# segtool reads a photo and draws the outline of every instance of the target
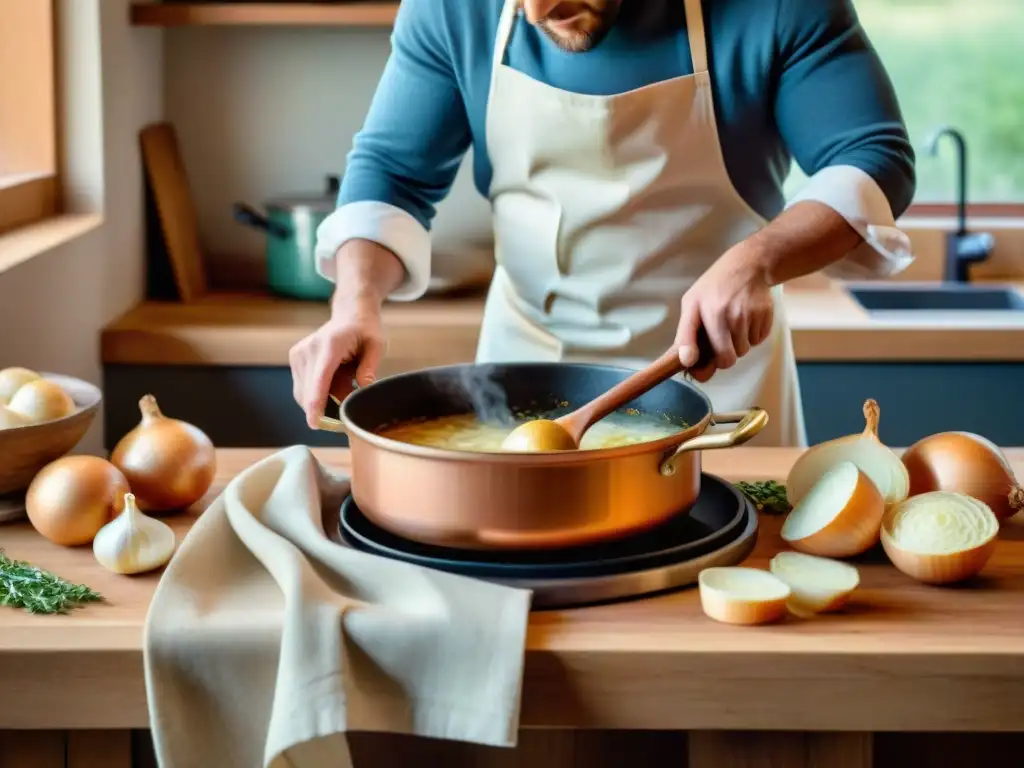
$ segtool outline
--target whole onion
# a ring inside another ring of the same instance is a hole
[[[0,370],[0,404],[4,405],[8,404],[18,389],[30,382],[41,378],[39,374],[32,370],[20,367],[11,367]]]
[[[111,461],[127,478],[140,509],[145,512],[166,512],[185,509],[201,499],[213,483],[216,467],[216,455],[213,443],[203,431],[189,423],[165,416],[161,411],[154,396],[146,395],[140,401],[141,420],[139,424],[119,441],[111,456]]]
[[[73,399],[57,384],[50,380],[40,378],[24,385],[15,392],[8,405],[9,409],[22,415],[33,423],[42,423],[62,418],[74,412],[76,407]]]
[[[935,491],[943,491],[963,494],[981,501],[988,506],[1000,521],[1008,519],[1024,508],[1024,489],[1018,484],[1008,461],[998,446],[980,435],[966,432],[943,432],[924,438],[907,449],[902,458],[910,477],[910,495],[914,496]]]
[[[32,526],[46,538],[57,544],[70,547],[89,544],[99,530],[123,510],[124,496],[129,490],[128,483],[122,473],[108,461],[94,456],[80,455],[61,458],[44,467],[31,482],[26,495],[26,512]]]

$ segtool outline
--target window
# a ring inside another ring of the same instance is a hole
[[[0,0],[0,233],[53,215],[57,212],[59,200],[57,161],[53,0]]]
[[[956,162],[953,144],[946,139],[939,143],[937,157],[928,155],[925,144],[936,129],[946,124],[960,130],[966,138],[968,157],[967,191],[973,214],[1024,215],[1024,11],[1023,0],[854,0],[859,18],[884,63],[895,86],[917,155],[918,186],[912,214],[950,214],[956,197]],[[801,179],[798,170],[788,182],[795,186]]]

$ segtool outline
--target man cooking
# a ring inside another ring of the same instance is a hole
[[[476,362],[583,361],[642,367],[676,344],[684,366],[697,363],[696,332],[703,326],[714,349],[714,361],[693,374],[719,413],[761,405],[772,418],[757,443],[803,447],[806,440],[792,341],[781,302],[783,282],[819,271],[838,277],[882,277],[901,271],[911,262],[908,238],[894,226],[914,195],[914,156],[891,83],[847,0],[402,0],[395,26],[391,53],[363,127],[349,155],[337,209],[318,229],[318,270],[336,284],[329,321],[290,350],[295,397],[314,427],[326,404],[329,382],[341,363],[358,361],[357,382],[370,383],[386,348],[380,313],[384,300],[413,300],[425,294],[431,270],[430,221],[472,146],[476,186],[492,203],[497,268],[487,297]],[[788,206],[781,190],[793,158],[809,179]]]

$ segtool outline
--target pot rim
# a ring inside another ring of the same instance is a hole
[[[340,418],[350,439],[356,438],[376,448],[393,453],[433,460],[469,463],[510,464],[521,466],[540,466],[553,467],[602,460],[611,460],[640,454],[670,452],[682,444],[703,434],[711,424],[714,413],[711,402],[705,393],[691,383],[677,379],[668,379],[675,384],[690,389],[704,402],[706,412],[700,421],[678,432],[660,439],[618,447],[564,452],[532,453],[499,451],[481,452],[438,448],[413,444],[386,438],[355,423],[350,413],[353,401],[357,404],[361,392],[384,383],[406,378],[482,365],[477,362],[432,367],[393,375],[356,390],[343,401],[340,408]],[[549,363],[553,366],[569,366],[618,372],[630,375],[634,370],[623,366],[583,363]],[[503,368],[532,367],[546,363],[495,363]]]

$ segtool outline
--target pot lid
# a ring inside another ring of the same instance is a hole
[[[278,210],[288,212],[303,210],[318,213],[332,213],[337,206],[337,197],[340,186],[340,177],[332,175],[327,177],[325,191],[319,194],[313,193],[300,193],[280,196],[266,201],[263,205],[269,210]]]

